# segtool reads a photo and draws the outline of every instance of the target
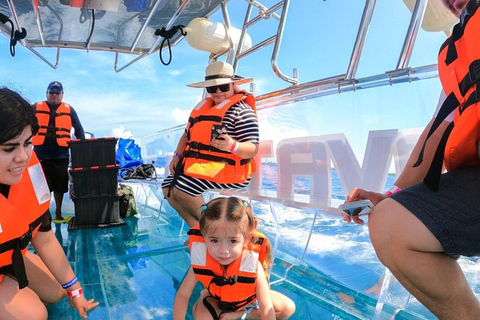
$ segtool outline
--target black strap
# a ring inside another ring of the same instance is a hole
[[[48,114],[49,116],[51,115],[50,112],[51,111],[41,110],[36,110],[36,113],[39,114]]]
[[[187,145],[192,149],[203,151],[211,151],[221,153],[230,154],[230,152],[219,149],[210,145],[207,145],[200,142],[192,141],[193,142],[188,142]]]
[[[190,229],[187,231],[187,235],[204,236],[200,233],[202,232],[198,229]]]
[[[219,318],[216,311],[213,306],[209,303],[207,299],[210,298],[216,299],[214,297],[210,296],[206,296],[205,298],[204,296],[203,303],[204,305],[210,313],[212,315],[213,319],[214,320],[219,320]]]
[[[412,167],[418,167],[423,161],[425,147],[427,142],[430,137],[436,130],[440,125],[448,116],[452,112],[458,107],[459,103],[453,92],[452,91],[447,97],[441,107],[438,114],[433,123],[428,133],[418,157],[417,162]]]
[[[50,214],[48,210],[47,211],[30,224],[29,225],[29,230],[25,234],[18,238],[13,239],[1,244],[0,245],[0,253],[2,253],[13,249],[12,258],[11,257],[12,263],[13,271],[19,285],[19,289],[22,289],[28,286],[28,280],[26,275],[25,266],[22,253],[21,251],[27,247],[31,240],[33,231],[42,223],[45,218],[45,216]]]
[[[439,181],[442,173],[444,154],[445,147],[449,136],[454,126],[454,122],[451,122],[446,129],[440,141],[428,172],[425,178],[424,177],[424,182],[430,189],[434,191],[438,191]]]

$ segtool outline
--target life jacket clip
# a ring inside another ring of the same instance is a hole
[[[476,83],[480,81],[480,59],[476,59],[478,60],[474,60],[469,66],[469,76],[472,83]]]
[[[218,286],[232,285],[236,284],[238,280],[238,276],[232,276],[228,278],[222,277],[215,277],[213,280],[214,284]]]

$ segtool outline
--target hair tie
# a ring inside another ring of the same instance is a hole
[[[202,205],[201,209],[203,210],[201,211],[205,211],[207,208],[207,206],[206,205]]]
[[[248,208],[248,203],[246,201],[242,201],[243,205]]]

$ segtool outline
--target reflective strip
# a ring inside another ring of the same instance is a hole
[[[256,273],[258,264],[259,253],[252,251],[248,250],[244,250],[242,255],[242,259],[239,271],[245,272]]]
[[[194,108],[194,110],[198,110],[206,103],[207,99],[204,99],[200,101]]]
[[[206,262],[207,252],[205,243],[201,242],[195,242],[192,244],[191,255],[191,264],[193,265],[202,266],[206,266]]]

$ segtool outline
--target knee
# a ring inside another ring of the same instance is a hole
[[[48,318],[48,313],[46,308],[44,304],[39,300],[38,299],[38,303],[34,303],[33,305],[26,306],[22,313],[21,319],[38,320],[47,320]]]
[[[287,319],[292,316],[295,312],[296,308],[295,304],[292,300],[288,299],[287,298],[281,310],[278,310],[278,312],[276,312],[276,318],[279,319]]]
[[[389,216],[388,201],[384,200],[377,205],[372,212],[370,216],[368,225],[369,229],[370,237],[372,244],[380,261],[384,264],[388,258],[388,254],[392,246],[392,240],[391,235],[389,231],[390,227],[389,226],[393,220]]]
[[[48,297],[45,298],[43,302],[44,303],[48,305],[57,303],[61,300],[67,297],[67,294],[65,290],[61,288],[53,292],[50,293]]]

